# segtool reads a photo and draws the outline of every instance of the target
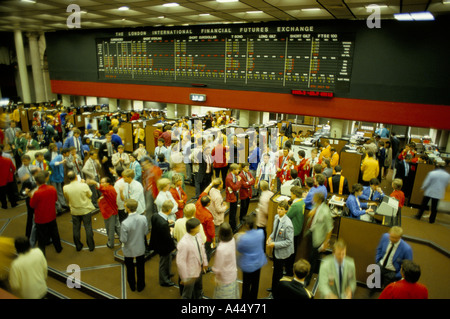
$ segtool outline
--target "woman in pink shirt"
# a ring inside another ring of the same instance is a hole
[[[215,253],[215,262],[212,268],[215,275],[215,282],[214,299],[239,299],[239,291],[237,283],[236,245],[231,226],[229,223],[225,222],[221,224],[219,231],[219,239],[220,241]]]

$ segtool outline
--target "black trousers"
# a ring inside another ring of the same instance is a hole
[[[275,295],[279,281],[283,276],[283,270],[287,268],[289,259],[290,257],[283,259],[277,259],[274,252],[273,259],[273,264],[274,270],[273,268],[272,285],[272,294]]]
[[[229,214],[229,223],[233,231],[237,230],[236,229],[236,220],[237,208],[238,202],[236,201],[237,202],[232,202],[230,203]]]
[[[59,233],[56,221],[56,219],[48,223],[42,224],[36,224],[36,235],[38,246],[42,251],[45,256],[45,249],[46,245],[51,239],[56,251],[59,253],[62,249]]]
[[[214,168],[215,176],[217,178],[221,177],[223,182],[223,185],[225,185],[225,182],[227,174],[229,168],[228,165],[227,166],[219,168]]]
[[[267,232],[266,227],[259,227],[258,225],[257,229],[262,229],[264,233],[264,237],[263,246],[264,253],[266,253],[266,246],[267,236]]]
[[[27,218],[25,236],[28,238],[30,238],[31,233],[33,224],[34,213],[34,209],[30,207],[29,201],[30,203],[30,198],[28,197],[26,198],[27,214]]]
[[[431,200],[431,214],[429,220],[430,223],[434,223],[436,218],[437,212],[437,208],[439,200],[440,199],[433,198],[426,196],[424,196],[418,213],[417,216],[420,219],[422,216],[425,210],[427,209],[430,198]]]
[[[286,267],[286,276],[290,276],[292,277],[294,275],[293,270],[293,265],[294,265],[297,252],[298,243],[299,241],[300,235],[296,235],[298,236],[294,236],[294,252],[288,259]]]
[[[242,223],[244,219],[247,214],[250,202],[250,197],[248,197],[248,198],[240,200],[240,213],[239,218],[241,223]]]
[[[0,186],[0,198],[1,204],[3,209],[7,209],[7,198],[11,204],[12,208],[13,207],[17,205],[17,198],[14,190],[14,182],[11,182],[3,186]],[[16,185],[15,189],[17,189]]]
[[[242,292],[241,299],[257,299],[258,295],[259,286],[260,278],[260,273],[261,269],[259,269],[253,272],[243,272],[243,277]]]
[[[136,288],[136,283],[138,291],[142,290],[145,286],[145,260],[144,255],[134,257],[126,257],[124,258],[127,274],[127,280],[131,290],[134,291]],[[134,258],[136,258],[136,266],[134,262]],[[136,278],[137,275],[137,280]]]

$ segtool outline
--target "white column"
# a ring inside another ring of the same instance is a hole
[[[17,57],[19,72],[19,77],[21,85],[22,91],[22,97],[23,103],[31,103],[31,96],[29,84],[28,79],[27,68],[24,49],[23,40],[22,34],[20,30],[14,30],[14,37]]]
[[[31,61],[32,69],[33,79],[35,94],[35,102],[40,103],[45,101],[44,78],[43,76],[39,49],[37,35],[33,33],[26,33],[29,40],[29,45]]]
[[[125,111],[129,110],[132,110],[132,104],[131,100],[120,100],[120,109]]]
[[[117,103],[117,99],[110,98],[108,103],[109,105],[109,110],[110,112],[114,112],[117,111],[118,108]]]
[[[247,110],[240,110],[239,115],[239,126],[242,127],[247,127],[249,126],[249,122],[250,112]]]
[[[71,102],[70,95],[62,95],[62,105],[65,107],[69,107],[71,106]]]
[[[86,105],[98,105],[98,98],[96,97],[95,97],[90,96],[86,97]]]
[[[168,119],[172,119],[175,118],[175,110],[176,104],[172,104],[168,103],[166,107],[166,116]]]
[[[341,138],[343,133],[344,120],[340,120],[332,119],[330,125],[330,137],[331,139],[336,138]]]
[[[268,123],[270,119],[270,113],[268,112],[263,112],[262,117],[262,122],[260,123]]]

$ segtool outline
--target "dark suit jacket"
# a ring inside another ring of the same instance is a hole
[[[160,213],[156,213],[152,215],[151,220],[152,228],[150,242],[149,246],[150,250],[153,250],[160,255],[166,255],[173,251],[176,247],[173,239],[170,234],[170,229],[168,221],[158,214]]]
[[[107,143],[102,143],[99,148],[98,153],[98,158],[101,163],[104,156],[105,158],[105,155],[108,159],[108,161],[103,164],[105,164],[109,166],[107,167],[112,167],[112,163],[111,160],[112,156],[108,158],[108,154]],[[113,142],[111,142],[113,147],[113,152],[116,151],[117,151],[117,144]]]
[[[312,299],[312,294],[308,293],[306,289],[303,284],[295,280],[287,281],[281,280],[278,285],[276,293],[274,294],[274,298],[277,299]]]

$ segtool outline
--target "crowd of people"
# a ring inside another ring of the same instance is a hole
[[[270,291],[273,298],[284,296],[307,298],[313,297],[307,288],[314,272],[319,272],[319,294],[325,298],[353,298],[356,286],[353,260],[346,256],[346,244],[340,240],[332,246],[333,219],[327,199],[329,193],[348,195],[347,206],[351,217],[369,221],[372,209],[359,200],[378,201],[384,194],[379,185],[395,161],[405,163],[414,151],[412,144],[398,152],[382,142],[376,144],[371,139],[364,147],[366,154],[361,167],[362,182],[349,186],[339,162],[339,154],[326,138],[308,157],[302,149],[296,161],[291,145],[307,137],[310,132],[287,132],[282,129],[275,135],[266,135],[256,130],[250,131],[248,155],[245,159],[245,144],[234,132],[219,128],[231,120],[222,113],[207,116],[202,120],[192,121],[187,117],[169,123],[163,116],[158,122],[154,137],[156,146],[154,150],[145,149],[141,126],[137,125],[134,131],[134,152],[127,153],[119,133],[120,121],[116,116],[101,118],[96,132],[89,126],[83,133],[69,122],[63,122],[65,109],[48,116],[35,115],[31,131],[23,133],[12,120],[6,128],[0,157],[2,170],[0,180],[2,208],[7,209],[6,196],[14,208],[20,199],[25,199],[28,215],[25,236],[30,244],[20,252],[39,247],[44,257],[47,244],[51,242],[59,254],[63,249],[59,235],[57,217],[70,211],[73,227],[73,241],[77,252],[84,248],[80,240],[81,223],[85,228],[88,250],[95,251],[91,216],[99,211],[104,219],[108,248],[122,247],[130,290],[142,291],[145,287],[145,257],[159,254],[159,285],[166,287],[174,286],[170,272],[173,257],[178,268],[180,293],[183,299],[202,298],[202,273],[213,271],[216,281],[214,298],[257,299],[261,268],[272,258],[274,268]],[[383,287],[402,278],[401,274],[417,270],[416,265],[402,268],[386,249],[387,244],[377,251],[377,260],[391,281],[386,281]],[[290,201],[279,202],[271,234],[266,233],[270,198],[288,181],[294,181]],[[401,189],[407,182],[403,175],[391,181],[394,191],[391,195],[404,205],[405,195]],[[309,258],[295,261],[303,236],[311,236]],[[329,278],[335,265],[344,265],[335,287]],[[393,227],[390,243],[401,242],[401,231]],[[237,269],[243,272],[242,293],[240,297],[237,282]],[[97,150],[90,142],[95,136],[105,139]],[[259,198],[255,212],[249,211],[250,198]],[[320,260],[321,254],[332,248],[334,258]],[[195,195],[188,199],[186,184],[194,185]],[[402,259],[412,260],[412,253],[407,249]],[[134,120],[139,119],[139,113],[133,113]],[[214,265],[209,267],[213,255]],[[293,279],[286,282],[285,275]]]

